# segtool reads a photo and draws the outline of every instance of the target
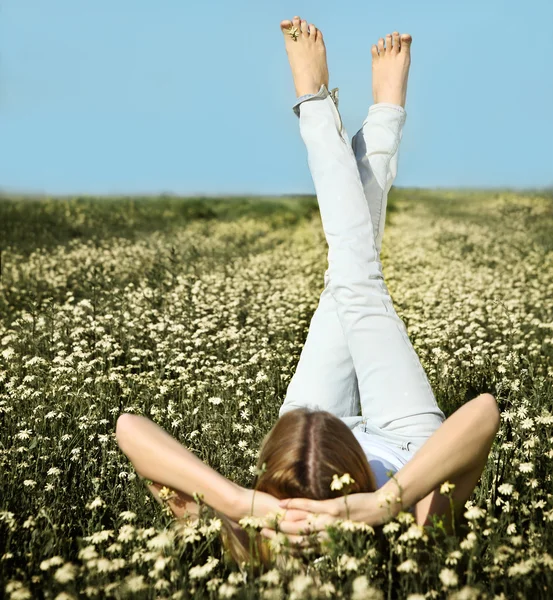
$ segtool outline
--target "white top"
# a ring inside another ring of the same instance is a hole
[[[383,438],[375,434],[366,433],[359,429],[354,429],[352,431],[362,448],[375,475],[377,490],[381,487],[390,479],[386,473],[391,470],[394,474],[404,466],[413,456],[413,452],[404,450],[383,439]]]

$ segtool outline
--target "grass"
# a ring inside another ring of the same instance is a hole
[[[465,401],[487,390],[497,397],[503,421],[483,476],[467,508],[473,507],[466,529],[448,537],[438,525],[422,530],[401,514],[386,531],[388,545],[384,553],[369,534],[336,529],[333,551],[308,567],[292,559],[261,577],[248,578],[223,556],[216,517],[208,511],[176,541],[168,514],[153,500],[116,444],[113,431],[120,412],[135,412],[152,418],[213,467],[243,486],[252,483],[258,445],[277,417],[323,286],[327,250],[314,197],[207,199],[153,198],[0,199],[0,472],[0,578],[6,598],[242,598],[465,599],[549,598],[553,588],[553,383],[553,196],[549,193],[395,190],[391,193],[382,257],[387,284],[444,412],[449,415]]]

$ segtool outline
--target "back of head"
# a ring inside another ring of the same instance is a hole
[[[376,488],[375,478],[367,459],[358,441],[346,424],[330,412],[303,407],[284,413],[262,441],[257,466],[260,473],[254,481],[253,488],[280,498],[300,497],[321,500],[337,497],[344,493],[340,490],[331,490],[333,475],[341,476],[347,472],[355,482],[348,487],[348,493],[373,492]],[[236,562],[250,561],[250,543],[244,544],[244,537],[239,538],[226,526],[223,542]],[[272,558],[267,539],[258,534],[254,545],[260,563],[267,565]]]

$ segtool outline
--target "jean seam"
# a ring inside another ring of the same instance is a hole
[[[384,198],[384,190],[379,184],[367,154],[365,154],[363,158],[367,158],[369,168],[376,182],[377,186],[380,191],[380,195],[377,201],[379,208],[378,215],[374,215],[377,217],[374,221],[373,226],[373,235],[376,247],[377,238],[380,236],[380,226],[382,218]],[[351,147],[357,163],[358,162],[356,153],[357,141],[357,133],[352,139]],[[366,199],[370,209],[371,204],[365,193]],[[362,127],[359,132],[361,132],[366,123],[367,119],[363,123]],[[385,169],[388,171],[389,161]],[[378,255],[380,252],[377,247]],[[362,181],[361,173],[360,171],[360,176]],[[372,213],[371,218],[372,220]]]
[[[380,225],[382,217],[382,208],[384,200],[385,192],[385,190],[381,189],[381,192],[379,200],[380,210],[378,215],[378,219],[374,227],[375,243],[376,246],[376,238],[379,236],[380,232]],[[389,164],[389,160],[387,163],[386,169],[386,173],[387,173]]]
[[[358,416],[356,408],[356,394],[357,382],[355,372],[355,368],[353,369],[354,373],[354,377],[355,381],[352,381],[352,388],[350,396],[350,401],[349,412],[351,416]]]

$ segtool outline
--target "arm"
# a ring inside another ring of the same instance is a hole
[[[158,482],[182,493],[183,499],[189,499],[186,505],[191,507],[194,492],[201,494],[205,503],[235,521],[239,521],[243,517],[252,513],[253,490],[242,487],[229,480],[207,465],[151,420],[141,416],[125,413],[118,418],[116,429],[116,438],[121,449],[132,462],[138,474],[153,481]],[[253,515],[261,517],[270,512],[275,512],[279,510],[277,498],[263,492],[255,492],[255,502]]]
[[[376,496],[394,498],[391,503],[381,502],[375,512],[374,502],[369,503],[369,512],[365,513],[361,499],[354,499],[355,493],[348,500],[352,500],[353,512],[359,519],[378,524],[383,522],[414,505],[418,524],[426,523],[430,514],[446,514],[450,513],[449,499],[439,495],[439,486],[447,480],[456,486],[452,496],[456,513],[460,512],[473,490],[486,464],[489,452],[499,427],[499,411],[494,397],[488,393],[482,395],[466,403],[445,421],[424,444],[415,455],[396,475],[377,491]]]
[[[280,505],[289,510],[279,527],[281,531],[290,535],[291,540],[299,540],[298,534],[309,529],[322,531],[329,524],[336,520],[349,518],[354,521],[363,521],[371,525],[382,524],[410,506],[414,506],[418,525],[426,524],[431,513],[446,515],[446,527],[449,526],[450,511],[449,498],[440,495],[439,488],[446,480],[456,485],[452,495],[455,512],[459,513],[470,496],[486,464],[489,452],[499,426],[499,412],[494,397],[489,394],[483,394],[464,405],[448,418],[425,443],[408,463],[391,479],[375,493],[355,493],[347,496],[347,508],[343,497],[321,501],[299,498],[282,500]],[[267,527],[263,532],[271,538],[275,533]],[[381,500],[387,496],[393,499],[389,504]]]

